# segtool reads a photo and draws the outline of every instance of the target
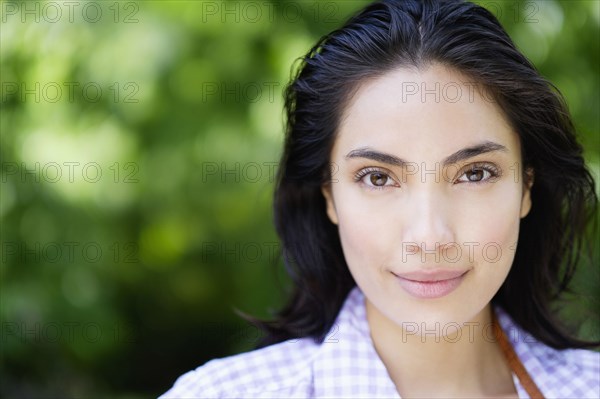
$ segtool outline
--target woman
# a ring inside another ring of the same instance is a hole
[[[301,68],[286,90],[287,134],[275,195],[276,226],[287,254],[286,265],[295,285],[294,294],[274,322],[257,322],[268,332],[260,350],[213,361],[181,377],[165,397],[600,397],[600,354],[586,349],[599,343],[582,341],[567,333],[552,314],[551,302],[564,291],[576,267],[586,228],[597,206],[593,180],[585,166],[573,126],[562,97],[519,52],[495,18],[482,7],[463,1],[383,0],[367,6],[341,28],[322,38],[304,58]]]

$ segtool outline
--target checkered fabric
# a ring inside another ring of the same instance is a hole
[[[349,294],[333,326],[322,344],[318,344],[309,338],[291,340],[253,351],[210,361],[200,367],[181,376],[170,390],[159,399],[182,398],[401,398],[373,346],[366,317],[364,295],[357,286]],[[538,342],[514,323],[508,315],[499,308],[496,311],[499,322],[524,366],[546,398],[600,398],[600,353],[582,350],[568,350],[558,351]],[[513,379],[520,398],[529,398],[514,374]]]

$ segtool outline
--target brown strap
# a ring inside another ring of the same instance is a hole
[[[494,335],[498,340],[498,342],[512,370],[517,376],[521,384],[531,399],[544,399],[543,395],[521,362],[501,327],[498,321],[494,310],[492,310],[492,319],[494,331]]]

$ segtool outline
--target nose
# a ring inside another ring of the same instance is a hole
[[[438,261],[441,253],[457,245],[452,220],[452,205],[441,192],[435,190],[430,187],[419,190],[410,194],[405,208],[404,217],[402,221],[403,231],[403,248],[409,254],[415,254],[420,253],[420,259],[426,261],[427,256]]]

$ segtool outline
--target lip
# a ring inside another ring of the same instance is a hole
[[[401,273],[396,273],[392,272],[397,278],[400,285],[405,291],[416,298],[425,299],[430,299],[439,298],[447,295],[454,291],[462,282],[465,276],[471,269],[454,270],[446,269],[436,269],[428,270],[422,269],[416,271]]]

